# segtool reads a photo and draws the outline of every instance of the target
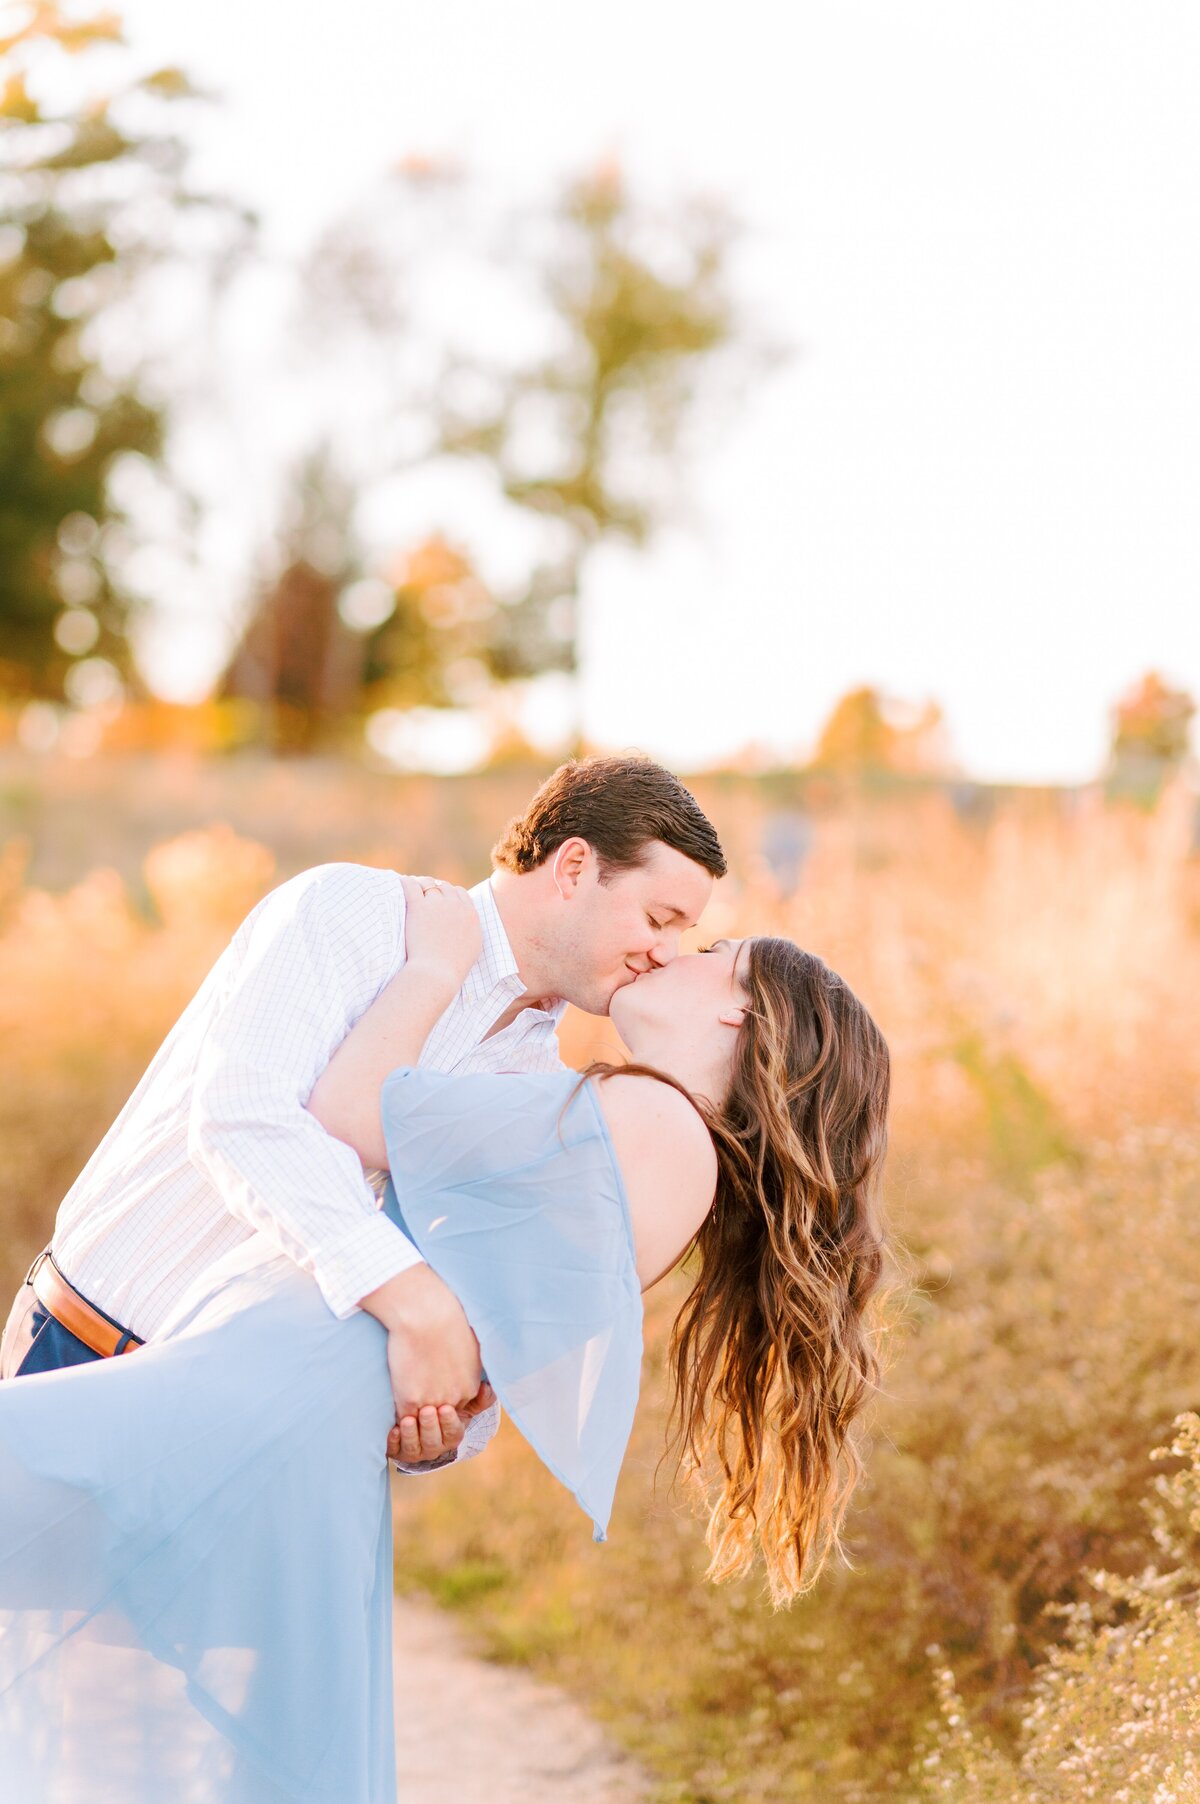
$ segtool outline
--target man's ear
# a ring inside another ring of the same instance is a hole
[[[577,888],[592,852],[589,843],[581,837],[576,836],[566,840],[556,849],[552,859],[552,876],[555,886],[564,900],[568,900]]]

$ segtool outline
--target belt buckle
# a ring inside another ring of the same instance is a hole
[[[29,1268],[24,1281],[27,1286],[32,1284],[36,1273],[40,1267],[51,1255],[51,1248],[47,1245],[34,1259]]]

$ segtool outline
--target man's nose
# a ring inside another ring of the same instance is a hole
[[[680,939],[679,930],[674,930],[661,937],[649,951],[648,956],[653,967],[661,967],[672,961],[678,954]]]

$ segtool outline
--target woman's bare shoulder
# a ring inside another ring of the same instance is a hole
[[[618,1067],[598,1081],[596,1087],[601,1108],[614,1134],[637,1138],[666,1129],[672,1136],[698,1149],[706,1148],[715,1162],[711,1138],[702,1117],[691,1101],[673,1085],[637,1071],[626,1073]]]
[[[704,1121],[687,1097],[670,1085],[640,1073],[616,1074],[596,1083],[597,1099],[608,1124],[629,1199],[639,1275],[644,1289],[674,1266],[702,1223],[714,1198],[718,1169],[715,1147]]]

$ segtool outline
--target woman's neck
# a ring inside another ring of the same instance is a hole
[[[730,1079],[729,1069],[723,1061],[706,1059],[670,1040],[657,1041],[654,1035],[648,1033],[626,1043],[631,1062],[648,1066],[674,1079],[694,1098],[705,1103],[713,1112],[720,1109],[727,1093]]]

